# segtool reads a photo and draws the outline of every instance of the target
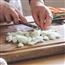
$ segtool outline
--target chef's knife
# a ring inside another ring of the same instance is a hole
[[[23,22],[25,23],[20,24],[22,23],[15,24],[11,23],[10,24],[6,23],[2,24],[4,23],[0,24],[0,26],[8,26],[19,25],[23,25],[36,29],[38,27],[32,24],[28,23]]]

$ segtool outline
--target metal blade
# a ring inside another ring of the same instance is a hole
[[[29,23],[25,23],[19,24],[21,23],[15,24],[11,24],[5,23],[3,24],[4,23],[0,24],[0,26],[8,26],[19,25],[24,25],[35,29],[36,28],[38,27]]]

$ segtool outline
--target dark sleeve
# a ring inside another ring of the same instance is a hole
[[[29,4],[30,2],[32,0],[29,0]]]
[[[30,1],[31,0],[29,0],[29,1]]]
[[[30,2],[32,0],[29,0],[29,4]],[[44,2],[46,1],[44,0],[43,0]]]
[[[9,2],[9,0],[5,0],[3,1]]]

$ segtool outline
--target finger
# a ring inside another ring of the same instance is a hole
[[[52,19],[53,19],[53,15],[49,8],[46,6],[45,5],[46,9],[46,15],[47,15]]]
[[[38,26],[39,27],[40,27],[40,23],[38,13],[37,15],[35,11],[34,14],[32,11],[32,15],[34,19],[34,21]]]
[[[23,22],[27,23],[27,21],[24,16],[19,15],[20,19],[20,23],[25,23]]]
[[[23,15],[20,11],[16,10],[17,14],[18,12],[20,23],[25,23],[23,22],[27,23],[27,21]]]
[[[20,23],[19,22],[19,17],[16,11],[14,10],[12,10],[11,13],[12,21],[16,24]]]
[[[45,20],[43,12],[42,13],[40,12],[39,14],[40,26],[43,31],[44,27]]]
[[[50,26],[52,22],[53,16],[51,12],[48,7],[45,8],[44,17],[44,29],[46,29]],[[42,13],[43,15],[43,12]],[[42,15],[42,17],[43,17],[43,16]]]
[[[47,16],[45,25],[45,29],[46,29],[51,25],[52,21],[51,17]]]
[[[5,20],[8,24],[9,23],[12,21],[9,13],[5,13],[4,18],[5,16]]]

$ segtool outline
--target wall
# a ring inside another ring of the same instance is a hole
[[[50,6],[59,7],[65,7],[65,0],[45,0],[45,4]]]
[[[65,0],[45,0],[45,5],[49,6],[58,7],[65,7]],[[22,1],[23,13],[25,16],[32,14],[30,12],[30,8],[28,0],[20,0]]]

